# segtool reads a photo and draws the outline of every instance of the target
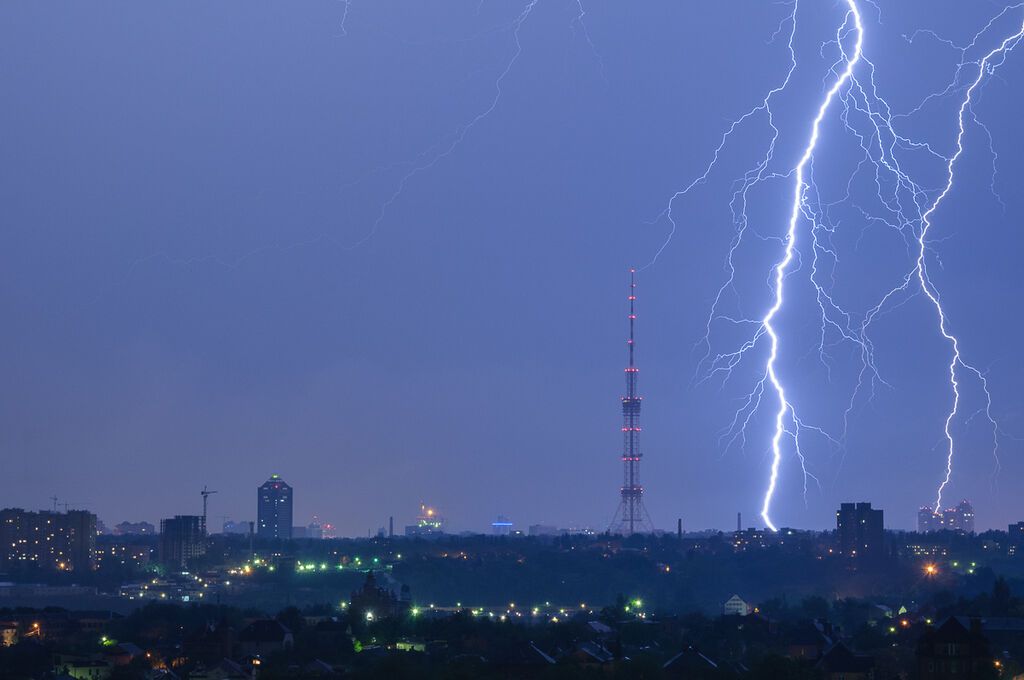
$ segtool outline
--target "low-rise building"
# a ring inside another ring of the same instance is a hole
[[[251,623],[240,631],[238,638],[240,648],[243,654],[254,656],[263,656],[290,649],[294,646],[294,639],[292,631],[275,619],[261,619]]]
[[[723,615],[732,615],[747,616],[753,612],[753,607],[737,595],[734,595],[723,604]]]

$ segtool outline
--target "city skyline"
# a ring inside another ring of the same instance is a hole
[[[623,292],[632,266],[642,287],[643,500],[657,529],[732,528],[736,513],[763,527],[766,504],[776,525],[828,529],[841,502],[872,502],[894,527],[912,529],[946,477],[949,440],[958,446],[940,509],[971,498],[979,530],[1017,522],[1023,510],[1013,483],[1024,476],[1024,363],[1016,361],[1022,324],[1018,291],[1024,198],[1013,189],[1024,176],[1015,88],[1024,78],[1024,52],[998,52],[1022,18],[1007,5],[907,2],[879,11],[874,3],[724,6],[715,2],[579,9],[572,3],[425,7],[356,2],[343,19],[337,2],[288,9],[260,0],[239,11],[222,6],[73,7],[59,14],[34,2],[0,8],[0,44],[12,55],[36,54],[30,67],[0,73],[9,104],[0,113],[8,143],[0,157],[0,204],[6,207],[0,262],[5,388],[0,394],[0,446],[10,467],[0,487],[0,506],[50,509],[52,498],[96,514],[107,524],[202,514],[201,488],[211,489],[208,521],[258,521],[252,491],[274,473],[295,487],[293,525],[319,518],[349,537],[413,521],[421,501],[438,505],[454,531],[488,528],[499,516],[516,523],[607,528],[622,479]],[[908,138],[929,144],[899,158],[929,211],[928,279],[878,315],[868,336],[848,333],[913,266],[924,218],[916,213],[906,234],[876,216],[888,179],[850,175],[864,154],[853,131],[871,127],[862,110],[880,105],[866,84],[874,84]],[[810,217],[788,238],[796,169],[812,167],[821,248],[811,248]],[[950,342],[938,328],[928,291],[937,291],[963,351],[961,408],[951,420]],[[766,318],[778,324],[778,374],[794,407],[779,418],[767,372]],[[758,164],[774,128],[772,184],[747,185],[741,220],[733,182]],[[784,277],[789,304],[774,311],[773,269],[793,242],[800,251]],[[825,301],[809,279],[815,266],[834,285]],[[753,336],[760,344],[738,365],[719,370]],[[738,223],[753,237],[729,258]],[[755,111],[722,147],[723,136],[746,111]],[[751,394],[765,401],[751,418],[742,410]],[[844,63],[866,94],[841,81]],[[799,456],[789,440],[795,429],[805,434]],[[757,106],[771,95],[772,126]],[[946,160],[958,180],[945,193]]]
[[[338,534],[336,538],[360,538],[388,534],[389,526],[406,527],[405,535],[417,535],[408,529],[426,521],[428,509],[431,518],[437,516],[437,533],[489,534],[499,525],[504,533],[523,532],[532,527],[542,527],[555,533],[616,533],[609,527],[554,518],[545,520],[521,520],[501,513],[479,525],[456,521],[452,524],[439,505],[429,506],[421,502],[414,509],[404,508],[385,517],[376,526],[368,526],[362,531]],[[974,505],[969,499],[963,499],[941,513],[929,513],[925,520],[925,510],[931,510],[927,506],[920,508],[913,522],[898,518],[893,523],[891,516],[886,518],[886,530],[928,532],[948,529],[979,533],[989,530],[1003,530],[1003,525],[975,526]],[[259,498],[250,511],[251,520],[244,510],[236,514],[211,515],[211,521],[204,525],[207,533],[241,534],[248,535],[250,522],[259,538],[293,538],[274,535],[267,531],[260,533],[259,512],[261,504]],[[167,518],[134,516],[117,519],[98,517],[98,521],[112,534],[150,534]],[[733,517],[734,524],[699,526],[683,525],[685,534],[714,531],[770,530],[757,522],[744,521],[739,517]],[[291,529],[334,527],[330,519],[314,513],[305,518],[292,516]],[[653,524],[653,533],[667,534],[676,533],[678,517],[669,522]],[[24,507],[29,512],[57,512],[57,507],[79,512],[89,510],[54,502],[54,509]],[[201,513],[192,514],[183,511],[174,514],[172,518],[189,517],[203,525]],[[831,530],[827,524],[824,528],[796,526],[786,528],[805,530]],[[281,475],[273,474],[266,483],[284,480]],[[289,500],[294,488],[289,486]],[[635,533],[652,533],[647,530]],[[842,505],[854,505],[844,501]]]

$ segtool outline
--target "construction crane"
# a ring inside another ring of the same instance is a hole
[[[209,490],[205,484],[201,492],[203,503],[203,523],[204,533],[207,533],[206,525],[207,523],[207,515],[208,497],[218,492],[214,490]]]

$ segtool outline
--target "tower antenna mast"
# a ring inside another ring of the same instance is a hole
[[[636,282],[636,269],[630,269],[629,312],[628,364],[625,370],[626,382],[626,394],[622,399],[623,421],[622,431],[624,439],[621,459],[623,463],[624,472],[623,483],[620,489],[620,502],[608,532],[630,536],[635,533],[652,532],[653,527],[643,502],[644,489],[640,482],[639,471],[642,455],[639,444],[640,426],[640,415],[642,398],[637,393],[638,370],[635,360]]]

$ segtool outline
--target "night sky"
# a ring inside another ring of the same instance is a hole
[[[95,511],[106,524],[200,512],[203,484],[220,492],[210,500],[210,521],[255,519],[256,487],[275,472],[295,487],[296,525],[318,516],[347,536],[411,522],[421,500],[439,506],[453,530],[484,529],[500,513],[517,523],[606,528],[618,504],[628,268],[649,263],[670,227],[660,216],[672,194],[703,172],[728,124],[758,103],[789,67],[784,33],[772,40],[791,7],[767,1],[600,3],[563,0],[539,0],[514,33],[525,2],[350,2],[236,2],[8,2],[0,6],[0,373],[0,506],[50,507],[49,496]],[[739,129],[706,182],[675,202],[676,234],[657,260],[638,275],[638,346],[647,508],[659,528],[732,528],[738,511],[755,526],[768,471],[768,420],[755,417],[744,448],[719,439],[764,363],[753,357],[728,380],[702,380],[700,342],[734,231],[729,206],[734,181],[757,156],[769,132],[762,118]],[[998,476],[977,382],[964,379],[962,413],[953,423],[959,449],[947,501],[973,500],[980,528],[1024,519],[1019,486],[1024,422],[1021,275],[1024,49],[1017,50],[980,91],[969,121],[955,188],[934,216],[932,273],[966,357],[987,374],[1002,438]],[[884,386],[854,410],[842,447],[810,435],[803,451],[817,479],[804,501],[796,460],[786,454],[773,514],[778,525],[825,528],[840,501],[867,500],[885,509],[887,526],[909,529],[943,477],[949,346],[937,332],[934,311],[919,294],[883,316],[871,333]],[[921,29],[966,44],[1005,3],[879,0],[880,10],[864,1],[865,53],[894,112],[907,112],[951,81],[961,53]],[[829,373],[813,348],[819,320],[804,268],[792,277],[779,366],[804,419],[834,433],[839,431],[858,371],[852,348],[839,346]],[[905,242],[863,214],[870,200],[862,175],[835,214],[841,258],[833,294],[861,314],[909,268]],[[786,174],[797,160],[828,76],[844,3],[806,2],[798,12],[797,69],[775,112],[780,134],[774,170]],[[779,254],[791,181],[781,179],[758,190],[748,215],[757,235],[739,255],[735,306],[758,316],[770,305],[767,273]],[[841,201],[859,156],[834,109],[825,119],[814,163],[824,200]],[[907,135],[953,153],[958,91],[899,123]],[[990,50],[1022,18],[1017,8],[979,39]],[[926,186],[940,185],[943,165],[921,157],[912,169]],[[713,351],[732,351],[735,337],[718,329]]]

